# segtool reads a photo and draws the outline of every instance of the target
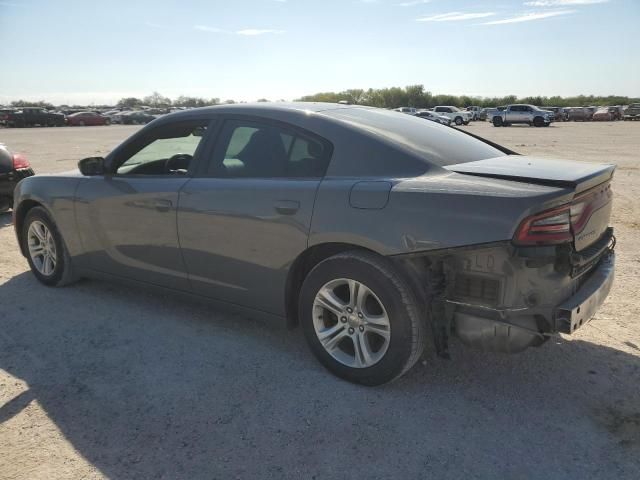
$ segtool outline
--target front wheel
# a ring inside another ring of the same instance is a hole
[[[455,117],[454,121],[457,126],[459,126],[463,124],[463,120],[462,117]]]
[[[533,123],[535,127],[542,127],[544,124],[545,123],[542,117],[535,117]]]
[[[493,123],[494,127],[500,127],[503,125],[503,121],[501,117],[497,117],[493,119]]]
[[[26,253],[29,265],[35,277],[42,283],[48,286],[63,286],[73,282],[74,278],[70,259],[63,240],[55,224],[46,211],[40,207],[35,207],[28,212],[24,224],[22,234],[23,249]]]
[[[339,377],[352,382],[372,386],[387,383],[401,376],[415,364],[424,349],[426,324],[418,314],[418,304],[415,294],[388,259],[368,252],[352,251],[336,255],[321,262],[310,272],[303,284],[300,296],[299,316],[306,339],[313,353],[328,370]]]

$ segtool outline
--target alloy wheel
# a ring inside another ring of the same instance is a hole
[[[379,362],[384,356],[389,346],[391,336],[390,321],[384,306],[374,292],[363,283],[352,279],[340,278],[326,283],[316,294],[313,305],[313,325],[318,340],[328,354],[344,365],[354,368],[367,368]]]
[[[40,274],[47,276],[51,276],[55,269],[57,261],[57,257],[55,241],[48,227],[42,222],[36,220],[31,223],[29,227],[27,237],[29,254],[33,264]]]

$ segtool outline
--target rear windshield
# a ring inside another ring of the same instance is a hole
[[[427,163],[444,166],[476,161],[504,156],[503,152],[483,142],[456,130],[419,117],[381,109],[347,108],[343,109],[327,110],[322,114],[343,121],[365,131],[387,142],[391,142],[416,154]]]

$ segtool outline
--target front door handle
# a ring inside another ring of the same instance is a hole
[[[298,211],[300,207],[300,203],[298,201],[286,200],[280,200],[275,203],[275,210],[279,213],[283,215],[294,215]]]
[[[157,199],[152,202],[153,206],[157,211],[162,212],[168,212],[171,208],[173,203],[169,200],[161,199]]]

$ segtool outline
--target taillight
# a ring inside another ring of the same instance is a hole
[[[30,164],[28,160],[23,155],[19,154],[14,154],[13,157],[13,168],[16,169],[20,169],[29,168]]]
[[[522,222],[517,231],[513,242],[522,245],[555,244],[569,242],[572,240],[571,226],[571,208],[569,204],[561,207],[545,211],[535,215],[528,217]]]
[[[526,218],[522,222],[518,228],[514,237],[514,243],[521,245],[547,245],[571,242],[575,234],[581,232],[590,219],[593,212],[608,203],[611,199],[612,193],[610,184],[606,183],[598,186],[575,198],[570,204],[544,211]]]

